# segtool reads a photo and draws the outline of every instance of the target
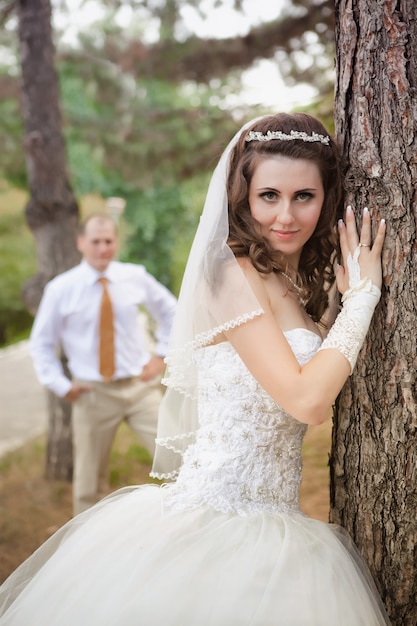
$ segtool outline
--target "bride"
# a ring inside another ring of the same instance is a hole
[[[342,200],[340,162],[337,147],[320,122],[307,114],[279,114],[256,119],[240,129],[224,152],[213,175],[184,276],[167,362],[166,391],[160,410],[157,445],[152,475],[165,481],[163,485],[132,486],[118,491],[67,523],[11,575],[0,588],[0,626],[298,626],[371,626],[390,624],[370,575],[355,546],[341,528],[305,517],[299,508],[298,494],[301,478],[301,447],[307,425],[322,423],[353,367],[380,297],[382,248],[385,234],[385,222],[381,219],[371,242],[371,213],[365,208],[359,238],[354,213],[348,206],[344,220],[339,219]],[[329,305],[329,291],[336,281],[344,305],[329,330],[323,324]]]

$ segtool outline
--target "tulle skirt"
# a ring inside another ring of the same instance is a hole
[[[259,514],[245,517],[217,512],[208,507],[174,512],[164,505],[164,496],[169,486],[144,485],[120,490],[69,522],[44,544],[10,576],[0,588],[0,626],[309,626],[374,626],[389,623],[371,578],[356,549],[342,529],[298,514]]]

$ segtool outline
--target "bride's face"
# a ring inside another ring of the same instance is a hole
[[[249,188],[249,203],[252,216],[260,225],[262,234],[268,242],[272,249],[279,251],[285,255],[292,267],[297,268],[303,247],[312,235],[319,219],[324,199],[324,191],[321,176],[317,165],[313,161],[302,159],[293,159],[278,155],[260,161],[255,170]]]

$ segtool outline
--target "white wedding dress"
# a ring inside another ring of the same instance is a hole
[[[0,626],[349,626],[373,626],[389,623],[370,577],[358,553],[342,529],[304,516],[300,511],[298,495],[301,478],[301,447],[306,427],[281,409],[257,383],[228,342],[200,349],[196,355],[199,372],[199,411],[201,427],[195,444],[188,448],[177,482],[162,486],[148,485],[122,489],[68,523],[27,560],[0,588]],[[299,329],[285,333],[300,363],[305,363],[319,347],[320,339],[310,331]]]

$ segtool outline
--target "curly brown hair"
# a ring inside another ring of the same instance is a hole
[[[305,113],[280,113],[275,115],[266,116],[257,121],[242,134],[230,155],[229,168],[227,183],[229,230],[228,244],[237,257],[249,257],[255,268],[261,273],[280,272],[291,272],[284,255],[272,249],[260,233],[259,225],[251,216],[248,197],[250,184],[255,170],[261,159],[270,158],[277,154],[293,159],[304,159],[314,161],[319,168],[324,190],[324,200],[319,220],[312,236],[303,248],[297,274],[293,277],[303,289],[306,301],[306,310],[316,322],[320,321],[328,305],[328,292],[335,280],[333,264],[338,251],[337,220],[342,214],[342,182],[340,153],[334,141],[331,137],[328,145],[320,142],[306,142],[299,139],[293,140],[245,141],[248,132],[252,130],[265,134],[269,131],[280,131],[289,135],[291,130],[304,132],[310,135],[314,133],[329,135],[319,120]]]

